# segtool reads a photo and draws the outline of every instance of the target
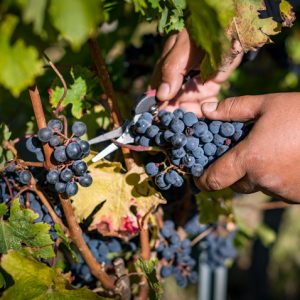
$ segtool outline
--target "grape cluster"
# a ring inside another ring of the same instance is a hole
[[[90,154],[90,147],[88,142],[80,139],[80,137],[86,133],[87,129],[85,124],[79,121],[75,122],[72,127],[72,136],[69,138],[62,134],[63,126],[62,121],[55,119],[48,121],[47,127],[39,129],[37,136],[30,137],[26,142],[26,146],[28,150],[36,154],[37,160],[44,160],[42,149],[42,143],[48,143],[54,150],[52,160],[55,165],[55,167],[50,170],[46,176],[46,181],[50,184],[54,185],[55,191],[59,193],[64,193],[68,196],[74,196],[78,190],[78,186],[77,182],[84,187],[89,187],[92,183],[92,177],[87,172],[88,168],[86,163],[82,159]]]
[[[83,236],[92,253],[98,262],[102,264],[106,268],[110,267],[112,263],[113,258],[121,256],[125,249],[126,245],[117,238],[105,237],[98,235],[96,237],[92,237],[85,233],[84,232]],[[95,279],[91,273],[88,266],[84,261],[80,254],[78,254],[79,258],[79,262],[71,267],[74,274],[79,279],[85,284],[93,282]],[[136,251],[136,246],[132,242],[128,245],[130,246],[130,251]]]
[[[10,183],[11,181],[12,187],[14,184],[18,184],[21,186],[27,185],[31,182],[32,176],[31,172],[27,168],[22,166],[18,166],[14,161],[10,161],[6,163],[6,165],[5,169],[0,175],[0,177],[3,178],[5,177]],[[4,189],[4,184],[3,187]]]
[[[196,214],[188,220],[184,227],[185,231],[189,237],[193,238],[204,232],[204,231],[211,228],[211,232],[207,235],[198,243],[197,247],[201,253],[201,261],[209,265],[213,269],[225,265],[227,261],[235,259],[237,255],[236,249],[234,245],[234,239],[237,233],[237,229],[230,231],[227,230],[225,225],[219,222],[214,224],[206,225],[199,223],[199,216],[200,215]]]
[[[232,260],[237,257],[237,252],[234,245],[234,239],[237,231],[232,231],[223,236],[215,233],[210,234],[206,237],[205,242],[199,244],[199,247],[203,254],[200,259],[207,264],[213,269],[225,265],[227,260]]]
[[[191,257],[191,243],[189,239],[181,240],[177,232],[176,232],[174,223],[170,220],[164,221],[164,226],[161,230],[160,234],[161,238],[157,247],[156,248],[158,255],[162,261],[162,266],[160,272],[162,278],[168,277],[174,275],[177,283],[180,287],[184,288],[190,283],[197,283],[197,272],[193,270],[197,262]]]
[[[145,170],[148,175],[155,178],[156,185],[162,190],[167,190],[172,186],[179,187],[183,185],[183,174],[190,174],[196,177],[201,176],[205,168],[216,159],[227,151],[244,137],[247,132],[247,129],[242,122],[233,122],[211,121],[204,119],[200,119],[192,112],[185,112],[179,108],[172,112],[161,110],[157,115],[153,115],[148,112],[143,113],[133,126],[132,131],[135,138],[135,143],[144,147],[155,146],[161,147],[167,155],[167,161],[160,163],[149,162],[145,167]]]

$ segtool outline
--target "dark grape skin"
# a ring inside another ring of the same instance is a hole
[[[78,187],[77,183],[73,182],[69,182],[66,184],[66,188],[65,191],[68,196],[74,196],[78,191]]]
[[[82,155],[82,151],[80,145],[76,142],[72,142],[68,144],[66,148],[66,153],[69,158],[73,160],[79,159]]]
[[[90,152],[90,146],[88,142],[83,140],[78,140],[77,142],[79,145],[83,154],[86,155],[88,155]]]
[[[67,168],[65,168],[65,169],[61,171],[60,175],[60,179],[64,182],[68,182],[73,178],[74,174],[71,169]]]
[[[51,147],[55,147],[60,145],[61,143],[61,138],[57,135],[53,135],[50,140],[49,143]]]
[[[47,127],[46,127],[39,129],[38,134],[37,133],[38,138],[40,141],[45,143],[49,142],[53,135],[53,134],[52,130]]]
[[[25,185],[29,184],[31,180],[32,176],[30,172],[27,170],[23,170],[18,173],[18,178],[21,183]]]
[[[55,188],[56,192],[60,193],[64,193],[66,189],[66,183],[58,181],[58,182],[55,183]]]
[[[72,130],[71,128],[73,134],[77,137],[79,137],[83,135],[87,132],[87,128],[85,124],[84,123],[80,121],[76,121],[72,126]]]
[[[93,180],[91,176],[88,174],[84,174],[84,175],[79,177],[79,184],[84,187],[88,187],[92,184]]]
[[[54,150],[53,155],[54,157],[57,162],[62,162],[60,163],[67,161],[67,157],[66,153],[65,148],[64,146],[59,146]]]
[[[148,176],[155,176],[157,175],[159,170],[156,164],[152,162],[149,162],[145,167],[145,171]]]
[[[40,140],[37,137],[33,136],[34,137],[29,137],[26,141],[26,147],[28,151],[35,153],[41,151],[41,147],[42,147]]]
[[[53,184],[54,184],[59,181],[59,172],[55,169],[51,169],[47,174],[46,179],[48,183]]]
[[[63,125],[61,121],[57,119],[52,119],[48,121],[47,126],[50,129],[54,131],[56,131],[61,132],[63,129]]]
[[[72,170],[74,171],[75,175],[80,176],[84,175],[86,172],[88,168],[86,163],[85,162],[81,160],[78,160],[74,162],[72,166]]]

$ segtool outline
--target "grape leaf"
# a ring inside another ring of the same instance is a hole
[[[139,258],[137,262],[135,263],[136,267],[142,270],[145,275],[146,276],[149,287],[149,299],[151,300],[155,300],[159,299],[163,292],[162,286],[157,277],[156,271],[156,267],[158,262],[157,259],[145,260]]]
[[[0,203],[0,218],[1,218],[5,215],[8,210],[6,204],[4,203]]]
[[[75,0],[77,1],[69,0],[51,0],[49,11],[53,26],[58,30],[65,39],[69,41],[74,50],[78,50],[81,45],[94,33],[97,27],[103,16],[103,10],[101,9],[101,5],[102,1],[98,0]]]
[[[96,78],[92,72],[85,68],[80,67],[72,68],[70,73],[73,80],[73,84],[68,88],[67,94],[65,98],[62,103],[63,107],[69,104],[73,105],[71,111],[73,116],[78,119],[82,117],[83,113],[83,109],[85,106],[83,101],[87,95],[97,84]],[[49,89],[50,102],[53,107],[56,107],[63,94],[63,88],[59,86],[55,86]]]
[[[78,259],[75,251],[72,249],[70,240],[67,238],[60,224],[56,224],[55,223],[54,228],[59,238],[60,237],[61,239],[63,244],[70,252],[72,256],[72,258],[78,261]]]
[[[69,275],[63,274],[57,269],[48,267],[46,264],[41,263],[30,257],[26,256],[22,253],[15,251],[10,251],[2,257],[1,264],[2,268],[13,277],[14,285],[5,290],[1,299],[4,300],[23,300],[27,299],[38,300],[58,300],[62,299],[67,300],[104,300],[105,298],[99,296],[95,293],[86,288],[75,289],[69,284],[70,280]]]
[[[4,277],[2,273],[0,271],[0,288],[6,287],[6,282]]]
[[[38,57],[38,52],[35,47],[26,46],[24,40],[18,39],[12,44],[11,37],[18,23],[18,19],[16,16],[8,15],[2,21],[0,27],[0,67],[1,65],[0,74],[0,83],[6,88],[16,97],[27,87],[33,84],[36,76],[42,73],[42,64]]]
[[[120,172],[122,168],[120,163],[113,163],[106,161],[101,162],[93,164],[89,166],[90,173],[93,178],[93,184],[88,188],[80,188],[78,194],[73,197],[73,205],[77,218],[81,221],[88,218],[95,208],[102,205],[98,212],[95,213],[90,229],[96,229],[104,235],[111,235],[125,238],[138,232],[137,217],[141,218],[155,208],[160,204],[165,203],[161,196],[153,187],[149,185],[149,180],[142,167],[135,166],[130,172],[125,174]]]
[[[47,0],[27,0],[23,9],[23,19],[25,23],[33,23],[33,31],[38,34],[41,34],[42,32],[44,21],[45,15],[45,11],[47,4]]]
[[[14,199],[10,208],[10,215],[7,221],[0,219],[0,253],[7,253],[8,249],[21,250],[24,248],[30,251],[34,257],[38,257],[46,259],[56,256],[52,248],[53,243],[48,232],[50,228],[49,224],[41,223],[34,223],[34,221],[38,216],[36,213],[29,209],[20,208],[20,202],[16,199]]]
[[[234,9],[233,0],[224,1],[212,0],[206,0],[202,1],[194,0],[187,0],[187,3],[190,13],[187,23],[189,31],[195,43],[203,49],[206,53],[206,54],[200,66],[201,78],[205,80],[214,73],[216,72],[221,64],[222,59],[222,55],[230,49],[230,41],[226,34],[225,29],[229,26],[234,15]]]
[[[272,19],[271,17],[262,19],[258,17],[258,11],[265,9],[265,8],[261,0],[251,0],[247,1],[239,0],[235,0],[236,14],[234,18],[234,28],[244,51],[254,50],[262,46],[267,43],[271,42],[270,36],[274,35],[279,33],[281,29],[281,25]]]
[[[2,168],[7,160],[11,159],[13,155],[12,155],[11,151],[3,147],[4,142],[9,140],[11,136],[11,133],[8,127],[3,123],[1,123],[0,126],[0,168]]]
[[[260,239],[262,243],[265,247],[268,247],[275,242],[276,238],[276,234],[274,230],[265,224],[260,224],[256,229],[256,233]]]
[[[292,27],[293,24],[296,18],[292,5],[286,0],[281,0],[280,4],[279,5],[281,16],[283,21],[282,25],[286,27]]]
[[[229,189],[213,192],[202,192],[196,195],[196,199],[199,211],[199,223],[204,224],[215,223],[218,219],[220,215],[228,215],[232,213],[232,205],[231,200],[233,197],[233,192]]]

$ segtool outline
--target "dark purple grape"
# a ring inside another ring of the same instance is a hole
[[[93,181],[92,177],[88,174],[86,174],[82,176],[79,179],[79,184],[84,187],[87,187],[91,185]]]
[[[38,139],[42,142],[49,142],[53,135],[53,134],[52,130],[47,127],[39,129],[38,133],[37,136],[38,134]]]
[[[79,159],[82,155],[82,151],[80,145],[76,142],[72,142],[68,144],[66,148],[66,153],[69,158],[73,160]]]
[[[85,124],[84,123],[80,121],[76,121],[72,126],[72,132],[75,136],[79,137],[83,135],[87,132],[87,128]]]

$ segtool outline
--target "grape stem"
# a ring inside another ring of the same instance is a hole
[[[46,197],[40,187],[39,187],[34,183],[31,188],[32,191],[37,195],[44,206],[45,206],[49,213],[52,219],[55,224],[59,224],[64,232],[67,234],[65,235],[69,235],[69,231],[64,224],[60,218],[56,213],[48,201]]]
[[[64,78],[60,72],[48,56],[44,53],[42,54],[50,66],[59,78],[61,80],[63,87],[63,94],[58,103],[55,110],[54,109],[53,114],[56,116],[54,117],[60,118],[59,114],[63,111],[64,107],[63,108],[62,103],[65,98],[67,94],[67,85],[64,79]],[[64,124],[66,119],[64,117]]]
[[[211,227],[207,229],[201,233],[191,241],[191,246],[194,246],[195,245],[203,239],[213,231],[213,228]]]
[[[46,126],[46,122],[41,100],[37,86],[36,86],[29,88],[29,93],[31,100],[35,116],[37,123],[39,129],[47,127]],[[51,157],[53,150],[49,145],[48,143],[43,143],[43,149],[45,157],[45,161],[44,166],[47,170],[50,170],[54,166],[51,161]]]
[[[64,198],[61,196],[59,196],[60,200],[68,225],[70,237],[80,252],[85,261],[89,267],[91,272],[101,283],[105,289],[112,291],[115,289],[114,280],[104,271],[102,265],[98,263],[84,240],[82,231],[77,221],[69,198]]]
[[[118,105],[117,100],[107,68],[107,67],[103,58],[100,47],[96,40],[97,39],[92,38],[88,40],[88,44],[90,49],[94,64],[96,68],[97,76],[99,77],[101,86],[102,86],[107,98],[107,102],[111,115],[111,120],[115,127],[120,127],[122,122],[121,119]],[[123,154],[125,163],[127,170],[130,170],[135,164],[132,156],[130,152],[130,149],[122,147],[121,149]]]

